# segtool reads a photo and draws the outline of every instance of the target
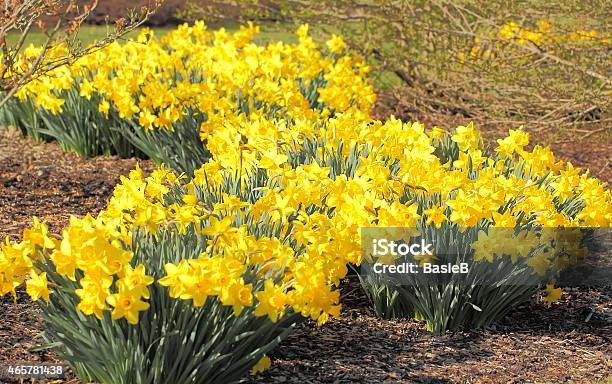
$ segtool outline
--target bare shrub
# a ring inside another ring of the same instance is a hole
[[[612,36],[609,29],[609,3],[605,1],[582,2],[569,0],[497,2],[484,1],[462,2],[444,0],[378,1],[351,1],[345,0],[323,1],[299,0],[269,1],[248,0],[239,3],[241,17],[249,19],[279,20],[279,26],[293,26],[296,22],[309,23],[325,34],[341,34],[376,67],[379,87],[389,90],[396,112],[408,117],[446,125],[453,119],[473,120],[485,128],[520,124],[536,129],[585,126],[590,128],[589,132],[600,132],[610,126],[610,53],[612,46]],[[196,17],[224,18],[223,9],[219,4],[238,3],[231,1],[215,1],[216,6],[192,0],[187,13]]]

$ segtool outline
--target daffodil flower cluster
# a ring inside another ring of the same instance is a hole
[[[152,278],[146,275],[143,265],[131,266],[132,252],[120,242],[121,234],[112,227],[89,215],[82,219],[72,218],[70,224],[64,232],[61,240],[56,239],[48,234],[47,226],[34,218],[34,226],[24,232],[24,240],[17,244],[12,244],[7,240],[0,253],[2,264],[0,276],[1,285],[0,294],[12,293],[15,297],[15,289],[28,275],[27,292],[35,300],[42,298],[48,301],[51,292],[47,286],[47,273],[39,271],[38,263],[52,261],[56,272],[74,281],[78,281],[81,287],[74,292],[81,300],[78,309],[85,314],[102,318],[103,311],[111,310],[113,319],[125,318],[132,324],[138,323],[138,312],[148,308],[148,303],[142,301],[150,298],[147,286],[153,282]]]
[[[573,31],[567,31],[555,25],[548,20],[543,19],[538,21],[533,28],[522,26],[513,21],[505,23],[496,31],[494,31],[484,38],[477,37],[474,40],[475,45],[470,49],[469,55],[473,58],[489,58],[495,55],[502,47],[506,46],[508,41],[521,45],[535,46],[542,50],[552,52],[554,51],[554,46],[562,44],[583,45],[585,44],[606,45],[610,43],[610,35],[601,33],[594,30],[577,29]],[[492,45],[485,45],[484,43],[489,40],[493,40],[497,42]]]
[[[580,42],[591,41],[601,37],[597,31],[579,29],[570,32],[558,30],[549,20],[539,20],[533,29],[521,26],[514,22],[509,22],[502,25],[497,33],[499,38],[516,40],[518,44],[534,44],[541,47],[551,45],[555,43],[572,42]]]
[[[282,109],[290,119],[312,114],[311,105],[319,104],[337,112],[356,108],[368,113],[375,99],[373,89],[363,77],[370,69],[359,57],[342,55],[346,46],[340,37],[336,36],[328,42],[330,55],[324,55],[308,33],[308,26],[304,25],[297,30],[298,42],[293,44],[277,42],[262,46],[251,41],[260,29],[250,24],[234,33],[229,33],[224,29],[209,31],[203,22],[196,22],[194,26],[182,25],[159,39],[155,39],[152,31],[144,30],[137,39],[121,44],[117,42],[79,60],[69,67],[58,68],[50,74],[34,81],[17,93],[17,97],[22,100],[32,98],[37,105],[55,114],[61,112],[65,101],[64,91],[75,90],[81,98],[91,100],[93,95],[102,96],[95,108],[107,115],[113,107],[122,119],[133,119],[147,130],[159,128],[171,130],[177,121],[195,112],[206,114],[209,121],[223,119],[227,111],[234,109],[241,103],[252,106],[265,104],[268,109]],[[21,59],[24,63],[39,49],[30,45]],[[56,47],[58,54],[63,47]]]
[[[145,156],[190,174],[209,158],[208,147],[221,147],[234,138],[224,137],[216,132],[219,125],[249,124],[255,130],[277,129],[275,122],[286,126],[305,125],[338,113],[357,113],[367,117],[377,96],[365,77],[371,71],[362,58],[348,53],[341,37],[335,36],[324,45],[314,42],[305,24],[296,30],[296,43],[272,42],[264,45],[253,41],[260,28],[250,24],[231,34],[223,29],[209,31],[202,21],[191,26],[183,25],[158,39],[150,30],[144,30],[136,40],[130,40],[123,44],[116,42],[79,60],[69,67],[62,67],[30,83],[16,94],[0,116],[0,121],[18,126],[24,133],[37,138],[55,138],[67,149],[86,156],[114,154],[124,157]],[[27,67],[27,59],[37,48],[29,47],[21,59]]]
[[[23,241],[17,244],[12,243],[7,236],[5,243],[0,246],[0,297],[9,293],[16,297],[15,289],[21,285],[29,273],[30,277],[28,285],[28,293],[36,300],[40,298],[48,299],[50,291],[47,286],[46,274],[37,274],[34,263],[38,260],[36,253],[36,249],[49,250],[53,250],[59,245],[57,241],[49,237],[48,227],[45,223],[41,223],[35,216],[32,226],[24,231],[23,236]]]

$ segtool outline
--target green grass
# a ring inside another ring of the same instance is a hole
[[[271,23],[255,23],[260,26],[260,33],[254,37],[254,42],[258,44],[265,44],[274,41],[281,41],[287,43],[297,43],[298,41],[297,36],[290,31],[298,28],[287,25],[276,23]],[[223,28],[230,32],[238,31],[242,24],[237,22],[229,21],[228,22],[207,24],[210,31],[211,30],[215,30]]]
[[[106,26],[92,25],[85,25],[80,30],[78,34],[78,39],[84,44],[90,44],[106,36],[108,30]],[[26,38],[24,46],[31,44],[35,46],[42,46],[46,40],[46,35],[39,31],[31,31]],[[9,45],[15,43],[20,36],[16,33],[9,33],[7,39]],[[153,28],[157,36],[160,36],[173,29],[164,27],[165,28]],[[135,30],[125,35],[122,39],[134,38],[138,35],[139,31]]]
[[[256,36],[254,40],[256,43],[263,44],[273,41],[296,42],[297,40],[294,34],[282,31],[278,28],[273,26],[262,26],[260,34]],[[99,25],[85,25],[80,30],[78,34],[78,38],[84,45],[92,43],[100,39],[104,38],[109,30],[107,26]],[[41,46],[46,40],[46,36],[41,32],[37,31],[33,31],[28,34],[24,46],[25,48],[30,44],[37,46]],[[223,27],[230,32],[238,31],[240,24],[236,23],[228,23],[223,25],[220,24],[208,26],[212,31]],[[176,26],[169,26],[165,27],[160,27],[150,28],[154,31],[155,36],[160,37],[173,30]],[[120,40],[126,40],[136,38],[141,31],[138,29],[123,36]],[[7,40],[8,44],[14,44],[20,36],[16,33],[9,33]]]

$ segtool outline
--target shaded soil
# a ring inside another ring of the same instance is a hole
[[[42,345],[44,341],[40,335],[45,328],[38,308],[29,298],[22,289],[18,289],[17,302],[13,302],[13,298],[9,296],[0,297],[0,367],[4,367],[9,364],[34,364],[38,363],[57,364],[65,364],[50,351],[38,352],[33,352],[29,349]],[[80,383],[70,371],[66,376],[66,380],[48,381],[56,383]],[[18,383],[18,380],[9,380],[0,376],[0,383]],[[33,379],[24,379],[26,383],[37,382]]]
[[[207,7],[214,6],[221,15],[225,18],[233,20],[238,18],[239,14],[240,2],[219,4],[213,0],[164,0],[157,12],[150,17],[145,24],[152,26],[164,26],[176,24],[183,22],[185,20],[180,19],[181,13],[190,9],[189,5],[194,3],[201,7]],[[131,10],[138,10],[142,7],[154,4],[153,0],[134,0],[130,1],[120,0],[104,0],[99,2],[97,6],[87,19],[87,23],[96,24],[102,24],[111,23],[120,18],[126,18],[129,14]],[[92,0],[78,0],[81,5],[91,4]]]
[[[101,24],[112,23],[118,19],[128,17],[130,10],[139,10],[141,7],[153,4],[155,2],[148,0],[135,0],[127,2],[123,0],[105,0],[99,2],[97,6],[87,20],[88,23],[95,24]],[[176,16],[178,11],[186,7],[187,0],[165,0],[163,4],[156,13],[151,16],[147,21],[147,25],[156,26],[162,26],[170,24],[175,24],[179,22]],[[92,0],[79,0],[80,5],[90,4]]]
[[[563,299],[548,310],[536,296],[531,303],[515,309],[504,320],[485,330],[472,330],[435,337],[426,332],[424,323],[415,320],[387,321],[377,319],[367,305],[367,300],[356,281],[352,278],[343,285],[344,309],[341,317],[319,327],[309,322],[302,324],[271,356],[274,365],[263,374],[250,379],[251,383],[560,383],[605,383],[612,380],[612,291],[575,289],[565,293]],[[51,230],[58,233],[71,214],[95,213],[102,209],[120,175],[125,175],[136,163],[135,159],[98,158],[84,159],[70,153],[63,153],[56,143],[34,143],[15,134],[0,130],[0,236],[10,235],[16,239],[34,214],[51,223]],[[0,298],[0,366],[10,362],[58,362],[53,353],[28,351],[43,341],[38,336],[45,328],[35,307],[21,290],[16,305],[10,297]],[[581,161],[596,167],[595,159],[588,156]],[[143,169],[151,169],[151,162],[142,162]],[[70,376],[62,383],[79,383]],[[566,155],[570,161],[574,152],[569,150]]]

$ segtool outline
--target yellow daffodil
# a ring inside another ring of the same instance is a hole
[[[48,302],[51,292],[48,288],[48,283],[47,276],[45,272],[38,274],[33,269],[29,273],[29,278],[26,282],[26,291],[33,301],[36,301],[42,298],[43,299]]]

